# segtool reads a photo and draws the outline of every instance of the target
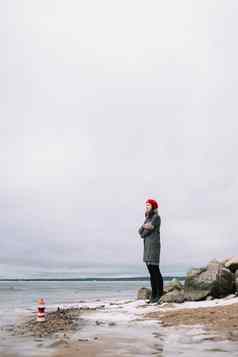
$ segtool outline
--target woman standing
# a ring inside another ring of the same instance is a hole
[[[160,250],[161,246],[160,239],[160,229],[161,219],[158,213],[158,203],[153,199],[149,199],[146,201],[145,214],[145,220],[143,225],[139,228],[138,232],[142,239],[144,239],[144,246],[143,261],[145,262],[149,272],[152,292],[151,297],[149,303],[159,303],[159,300],[163,293],[163,279],[159,268],[160,262]]]

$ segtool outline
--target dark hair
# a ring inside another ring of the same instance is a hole
[[[149,218],[153,216],[155,212],[156,213],[157,212],[157,208],[152,208],[150,211],[146,211],[145,214],[146,219],[148,216]]]

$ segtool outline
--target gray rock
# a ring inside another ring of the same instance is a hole
[[[107,325],[111,326],[115,326],[117,324],[114,322],[109,322],[109,324]]]
[[[100,326],[101,325],[105,324],[105,322],[100,320],[96,320],[96,325]]]
[[[227,295],[224,299],[225,300],[229,300],[234,298],[235,297],[237,296],[234,294],[229,294],[231,295]]]
[[[235,292],[237,292],[238,294],[238,277],[235,277],[234,283],[235,287]]]
[[[206,299],[208,301],[210,301],[214,299],[212,296],[207,296]]]
[[[175,278],[171,280],[164,288],[164,292],[167,293],[176,289],[177,290],[183,290],[183,286],[181,282],[177,279]]]
[[[225,264],[231,259],[233,258],[231,257],[224,259],[221,261],[220,261],[223,266],[225,267]]]
[[[183,303],[185,299],[184,296],[184,290],[182,290],[174,289],[174,290],[167,293],[162,296],[160,300],[160,303]]]
[[[61,346],[65,346],[69,345],[68,341],[61,339],[59,340],[58,340],[50,344],[48,347],[53,348],[59,347]]]
[[[234,273],[238,268],[238,257],[234,257],[230,259],[225,262],[225,267],[232,271]]]
[[[185,281],[184,289],[185,293],[185,300],[197,301],[205,299],[209,295],[215,298],[223,297],[234,292],[234,284],[233,275],[228,269],[224,268],[223,264],[215,260],[210,262],[206,268],[192,269],[187,275]]]
[[[143,287],[139,289],[137,293],[137,299],[141,299],[143,300],[150,299],[151,295],[151,290],[152,289]]]

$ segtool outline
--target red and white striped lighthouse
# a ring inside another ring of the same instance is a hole
[[[45,321],[45,302],[43,298],[39,298],[37,301],[38,306],[37,307],[37,321],[41,322],[44,321]]]

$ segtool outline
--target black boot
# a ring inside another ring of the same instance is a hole
[[[152,294],[150,299],[149,302],[150,303],[156,303],[158,300],[159,299],[158,294]]]
[[[155,296],[155,297],[151,299],[150,303],[159,303],[160,296],[159,298],[159,296]]]
[[[161,297],[158,293],[153,300],[153,302],[158,304],[161,302],[159,302]]]

